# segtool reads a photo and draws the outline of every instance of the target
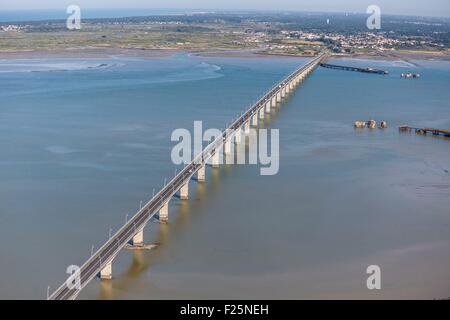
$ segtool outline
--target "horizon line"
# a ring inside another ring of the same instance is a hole
[[[84,10],[118,10],[116,11],[125,10],[168,10],[185,11],[184,14],[194,14],[230,13],[250,13],[254,12],[257,13],[304,13],[327,14],[342,14],[365,15],[369,15],[365,12],[355,11],[325,11],[303,10],[289,9],[285,10],[275,9],[224,9],[219,8],[215,9],[195,8],[163,8],[141,7],[84,7]],[[2,13],[9,12],[22,12],[39,11],[43,12],[60,10],[65,13],[65,9],[52,7],[43,9],[42,8],[2,9]],[[385,13],[383,15],[392,16],[404,17],[427,18],[446,19],[450,20],[450,16],[419,15],[413,14]],[[143,15],[119,16],[113,18],[144,17],[149,17],[154,15],[144,13]],[[98,18],[103,19],[111,19],[112,17],[107,18],[97,17],[91,17],[85,19],[94,19]],[[184,13],[173,14],[175,13],[168,13],[166,14],[157,14],[160,15],[179,15]],[[60,19],[49,18],[51,19],[34,20],[36,21],[57,20]],[[13,22],[25,21],[27,20],[18,20]]]

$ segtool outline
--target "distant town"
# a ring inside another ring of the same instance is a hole
[[[219,49],[254,49],[260,53],[307,56],[313,55],[325,48],[336,54],[372,54],[409,53],[434,54],[446,56],[450,53],[450,19],[383,15],[381,30],[369,30],[366,25],[367,15],[358,14],[294,13],[197,13],[193,14],[82,20],[82,28],[78,30],[66,30],[66,20],[55,20],[31,22],[12,22],[0,24],[0,51],[11,51],[91,47],[141,49],[175,49],[196,50]]]

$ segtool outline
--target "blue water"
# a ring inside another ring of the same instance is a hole
[[[170,221],[168,225],[150,223],[145,232],[146,241],[161,243],[157,250],[146,252],[122,251],[113,264],[114,280],[106,282],[93,281],[80,296],[85,299],[231,298],[438,298],[448,297],[450,278],[450,142],[448,138],[399,134],[397,126],[401,124],[450,128],[450,63],[434,61],[416,61],[417,65],[402,62],[339,60],[344,64],[371,66],[390,70],[389,77],[318,68],[285,104],[265,119],[264,126],[280,129],[280,172],[274,176],[259,176],[259,166],[224,166],[219,170],[207,169],[207,182],[203,185],[191,181],[189,202],[174,199],[170,204]],[[65,279],[65,269],[70,264],[80,264],[89,256],[92,244],[96,249],[107,239],[109,228],[117,229],[138,208],[140,200],[147,200],[176,169],[170,161],[171,131],[177,128],[192,129],[194,120],[202,120],[204,128],[221,128],[274,83],[307,60],[298,58],[246,58],[200,57],[179,54],[168,57],[145,59],[120,56],[101,59],[0,60],[0,271],[0,298],[44,298],[48,284],[54,289]],[[368,291],[365,285],[367,265],[379,264],[382,271],[382,291]],[[354,120],[387,120],[390,127],[385,130],[354,130]],[[421,72],[422,79],[401,79],[398,74],[406,71]]]

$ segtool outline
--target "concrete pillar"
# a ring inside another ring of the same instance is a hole
[[[205,165],[203,164],[199,169],[197,172],[197,181],[199,181],[204,182],[205,180]]]
[[[277,102],[276,101],[276,96],[274,95],[271,100],[272,100],[271,103],[272,107],[276,107]]]
[[[250,130],[250,120],[247,120],[244,124],[244,134],[249,134]]]
[[[259,114],[259,118],[262,119],[264,119],[264,115],[265,111],[264,110],[264,106],[263,106],[259,109],[258,110]]]
[[[112,279],[112,264],[110,261],[100,272],[100,277],[101,279],[105,279],[109,280]]]
[[[236,144],[240,144],[242,140],[241,131],[242,131],[241,128],[237,129],[235,132],[235,137],[234,135],[235,139],[234,140]]]
[[[230,154],[231,152],[231,139],[230,137],[225,141],[224,146],[224,153],[226,154]]]
[[[290,91],[290,82],[286,84],[286,93],[287,95]]]
[[[144,242],[144,234],[143,230],[144,230],[143,228],[135,234],[132,239],[133,246],[143,246]]]
[[[180,189],[180,198],[181,200],[185,200],[188,199],[188,193],[189,181],[187,181]]]
[[[281,90],[281,96],[283,99],[286,95],[285,87],[282,87]]]
[[[277,102],[281,102],[281,90],[277,92],[276,97]]]
[[[258,125],[258,118],[256,117],[258,117],[257,113],[259,112],[255,112],[252,116],[252,125],[253,127],[257,127]]]
[[[266,102],[265,107],[265,111],[266,113],[270,113],[271,111],[271,103],[270,99]]]
[[[212,162],[212,167],[219,167],[219,160],[220,155],[218,151],[216,150],[214,154],[213,154],[211,158]]]
[[[162,222],[167,222],[168,220],[168,202],[166,202],[161,208],[159,212],[159,221]]]

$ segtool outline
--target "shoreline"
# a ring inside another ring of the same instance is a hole
[[[341,54],[333,54],[330,58],[337,58],[364,59],[373,60],[396,61],[400,60],[414,64],[412,61],[417,60],[426,60],[430,61],[434,60],[441,61],[450,61],[450,53],[445,54],[440,52],[418,52],[410,51],[412,52],[400,51],[396,51],[392,52],[385,52],[363,53]]]
[[[223,57],[246,58],[271,58],[310,58],[313,56],[307,55],[296,55],[281,53],[269,53],[259,49],[198,49],[192,50],[188,49],[168,48],[157,48],[153,49],[139,48],[123,48],[101,47],[79,47],[75,48],[47,49],[7,51],[0,51],[0,60],[31,59],[35,59],[94,58],[108,58],[119,55],[134,57],[150,58],[165,57],[178,53],[186,53],[198,57]],[[351,54],[332,54],[330,58],[337,59],[364,59],[373,60],[396,61],[400,60],[414,64],[413,60],[450,61],[450,53],[432,52],[408,52],[398,51],[396,52],[353,53]]]
[[[123,55],[131,57],[166,57],[178,52],[182,52],[184,50],[172,49],[152,49],[130,48],[120,48],[98,47],[79,47],[77,48],[51,49],[21,50],[23,51],[0,51],[0,59],[4,60],[25,59],[47,59],[52,58],[56,59],[71,58],[108,58],[112,56]]]

